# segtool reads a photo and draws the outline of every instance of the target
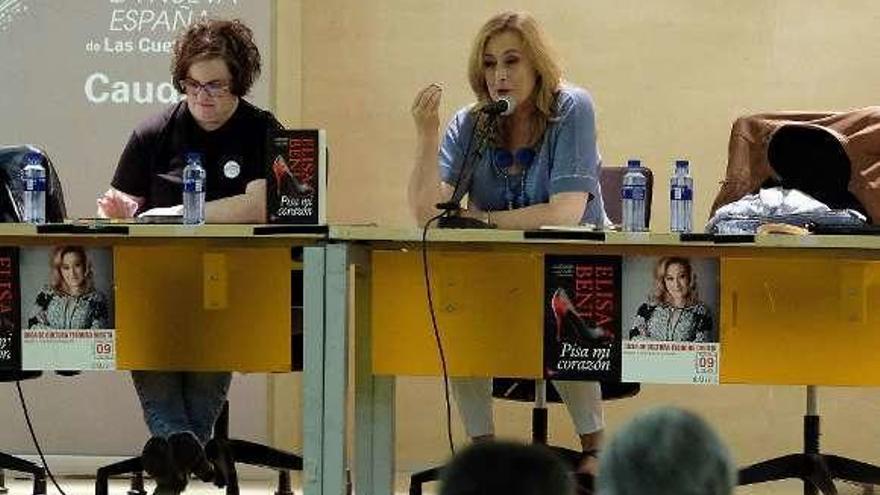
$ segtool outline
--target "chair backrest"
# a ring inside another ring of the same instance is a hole
[[[13,222],[20,222],[22,217],[23,198],[20,173],[24,165],[25,156],[29,153],[36,153],[43,157],[43,164],[46,169],[47,177],[46,216],[47,221],[55,223],[64,221],[66,214],[66,209],[62,187],[56,170],[47,153],[36,147],[29,145],[14,145],[12,146],[0,146],[0,183],[0,222],[6,223]]]
[[[49,222],[62,222],[66,215],[66,210],[62,188],[56,171],[46,152],[29,145],[17,145],[15,146],[0,146],[0,222],[6,223],[13,222],[20,222],[23,209],[23,197],[20,176],[21,170],[24,166],[25,155],[32,152],[40,154],[43,158],[43,164],[46,169],[47,176],[46,215]],[[10,382],[35,378],[41,375],[41,371],[0,370],[0,382]]]
[[[609,167],[602,166],[600,174],[600,181],[606,213],[611,222],[618,225],[622,223],[622,209],[621,190],[623,182],[623,178],[627,168],[619,166]],[[646,205],[646,226],[650,227],[652,194],[654,179],[652,171],[647,168],[641,169],[647,178]]]

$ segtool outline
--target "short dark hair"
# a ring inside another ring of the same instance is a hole
[[[442,473],[440,495],[480,495],[494,493],[509,495],[573,495],[575,488],[573,477],[560,458],[544,446],[498,441],[475,443],[454,457]]]
[[[185,92],[181,82],[188,77],[189,68],[196,62],[218,58],[225,62],[232,76],[230,92],[239,97],[245,96],[261,73],[261,57],[253,38],[253,31],[239,20],[203,19],[193,24],[175,40],[171,69],[174,87],[180,92]]]

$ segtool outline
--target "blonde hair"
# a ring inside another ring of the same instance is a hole
[[[478,115],[482,107],[491,102],[484,71],[483,60],[486,45],[491,38],[505,31],[516,33],[522,41],[524,51],[536,72],[536,82],[532,97],[536,110],[530,119],[531,135],[530,144],[534,145],[543,134],[549,122],[553,120],[556,95],[562,83],[562,70],[540,26],[533,16],[526,12],[513,12],[507,11],[494,16],[483,25],[476,35],[470,54],[468,66],[468,74],[469,82],[477,100],[473,112]],[[485,126],[488,119],[478,119],[477,126]]]
[[[696,277],[689,259],[681,257],[664,257],[659,259],[655,268],[653,297],[656,302],[662,304],[668,304],[671,302],[669,296],[664,280],[669,267],[676,264],[681,265],[687,275],[688,283],[688,292],[685,301],[687,305],[693,305],[699,301],[699,297]]]
[[[67,286],[61,273],[61,268],[64,256],[72,253],[78,255],[85,267],[84,280],[84,287],[83,294],[90,292],[94,289],[93,273],[91,262],[88,257],[85,250],[82,246],[56,246],[50,259],[51,275],[50,285],[56,291],[63,294],[70,295],[69,288]]]

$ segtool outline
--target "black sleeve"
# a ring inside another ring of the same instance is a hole
[[[653,313],[656,308],[657,307],[648,303],[642,303],[637,310],[637,315],[644,319],[646,321],[650,319]]]
[[[107,328],[109,320],[108,302],[101,292],[96,291],[90,303],[91,319],[89,322],[89,328],[94,329],[102,329]]]
[[[704,337],[704,341],[710,342],[714,342],[718,340],[714,334],[713,336],[713,328],[714,324],[712,314],[707,307],[705,313],[700,320],[697,331],[698,333],[702,333]]]
[[[647,332],[647,324],[651,317],[656,307],[647,303],[642,303],[639,307],[633,320],[633,324],[629,332],[629,337],[630,339],[641,336],[646,336],[642,334]]]
[[[150,155],[155,151],[146,146],[136,130],[130,137],[121,155],[111,183],[112,187],[126,194],[139,197],[147,197],[149,190],[150,164]]]

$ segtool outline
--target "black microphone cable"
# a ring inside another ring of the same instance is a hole
[[[444,398],[446,413],[446,427],[448,445],[452,456],[456,453],[452,432],[451,406],[448,368],[444,349],[441,338],[433,301],[433,292],[430,277],[430,270],[428,260],[428,252],[427,233],[431,224],[438,221],[445,216],[452,216],[455,202],[457,196],[461,195],[462,179],[465,174],[469,161],[481,159],[481,149],[486,138],[484,128],[481,133],[477,150],[472,154],[474,139],[479,130],[481,113],[475,113],[474,127],[469,137],[466,147],[462,165],[453,188],[453,194],[449,201],[435,205],[443,211],[428,220],[423,227],[421,242],[421,254],[428,307],[431,319],[434,337],[440,359],[444,386]],[[484,114],[489,120],[483,125],[490,127],[496,124],[496,115],[490,114]]]
[[[428,252],[427,233],[431,224],[435,222],[448,213],[448,211],[444,211],[429,219],[422,228],[421,249],[421,255],[428,307],[431,319],[433,332],[440,359],[444,388],[444,395],[446,418],[446,429],[448,445],[452,455],[456,454],[452,431],[451,406],[448,368],[444,348],[442,343],[433,300],[433,293],[430,276],[430,269],[428,259]]]
[[[25,400],[20,381],[16,380],[16,386],[20,403],[32,441],[42,462],[43,468],[55,487],[61,495],[66,495],[66,493],[59,485],[54,475],[50,469],[40,445],[34,430],[27,405]]]

